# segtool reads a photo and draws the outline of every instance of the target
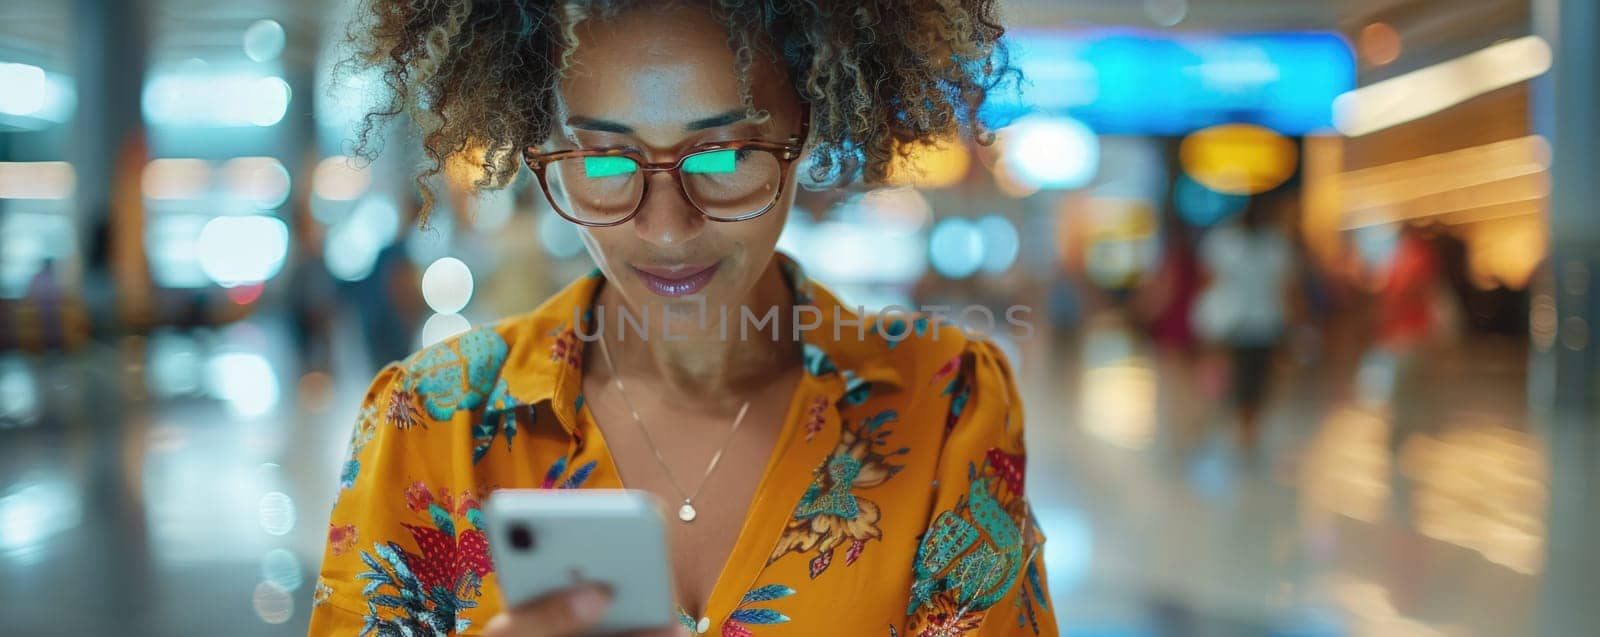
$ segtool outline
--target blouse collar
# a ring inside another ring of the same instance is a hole
[[[510,321],[501,329],[513,345],[506,365],[521,372],[505,378],[511,400],[490,407],[491,411],[548,402],[569,434],[575,429],[577,411],[582,408],[581,368],[586,341],[574,326],[582,323],[581,334],[597,334],[591,325],[594,304],[604,279],[598,268],[570,284],[529,315]],[[792,293],[794,305],[805,313],[806,325],[817,323],[817,327],[800,332],[806,375],[819,384],[833,403],[859,404],[867,394],[898,390],[903,384],[902,376],[889,360],[893,342],[879,334],[875,320],[843,304],[829,290],[811,281],[797,262],[781,252],[774,257]]]

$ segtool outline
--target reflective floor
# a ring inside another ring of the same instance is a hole
[[[1081,332],[1029,345],[1019,366],[1030,430],[1030,490],[1046,532],[1051,587],[1064,634],[1087,636],[1528,635],[1544,538],[1547,470],[1541,438],[1531,432],[1526,413],[1526,351],[1517,339],[1474,336],[1467,342],[1409,357],[1368,350],[1349,337],[1303,338],[1280,370],[1255,452],[1236,446],[1234,416],[1218,405],[1226,394],[1217,360],[1157,353],[1112,320],[1094,320]],[[370,364],[358,353],[334,347],[333,374],[300,374],[283,323],[267,317],[215,332],[166,333],[130,339],[70,357],[0,357],[0,635],[303,635],[338,466]]]
[[[1265,433],[1255,453],[1235,445],[1236,418],[1210,398],[1222,390],[1211,362],[1188,363],[1151,353],[1114,329],[1091,332],[1076,357],[1056,357],[1055,386],[1030,382],[1031,492],[1051,537],[1047,549],[1057,610],[1068,635],[1268,635],[1497,636],[1530,634],[1542,547],[1547,472],[1541,440],[1528,432],[1525,395],[1526,353],[1517,341],[1488,338],[1410,359],[1352,349],[1323,356],[1311,366],[1283,369],[1262,420]],[[1028,378],[1050,378],[1037,365]]]

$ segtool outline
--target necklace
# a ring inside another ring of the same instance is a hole
[[[620,375],[610,355],[605,339],[598,339],[603,357],[613,376],[613,380],[619,393],[637,426],[669,481],[683,502],[678,511],[678,518],[685,523],[691,523],[698,515],[692,501],[699,496],[735,433],[741,425],[750,404],[748,400],[744,402],[722,443],[712,457],[698,486],[692,494],[688,494],[679,484],[674,475],[625,391]]]

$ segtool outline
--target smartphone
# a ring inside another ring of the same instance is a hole
[[[491,492],[484,509],[492,558],[506,609],[579,584],[602,584],[610,588],[613,602],[595,632],[602,634],[659,628],[676,623],[675,597],[659,500],[647,492],[628,490],[561,490],[507,489]]]

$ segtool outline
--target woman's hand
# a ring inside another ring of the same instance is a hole
[[[491,619],[484,630],[483,637],[577,637],[590,635],[593,626],[602,619],[611,601],[609,594],[601,587],[580,587],[554,593],[502,612]],[[621,637],[686,637],[690,634],[683,626],[675,625],[660,629],[631,633]]]

